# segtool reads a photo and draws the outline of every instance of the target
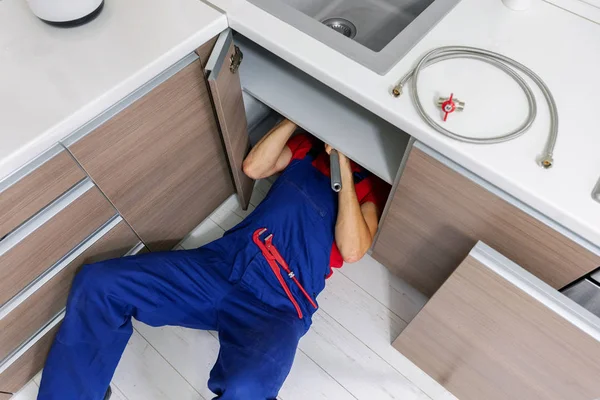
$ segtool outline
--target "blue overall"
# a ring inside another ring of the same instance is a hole
[[[291,367],[299,339],[307,332],[315,309],[284,271],[283,276],[302,311],[302,319],[251,236],[258,228],[267,228],[273,242],[301,284],[314,300],[324,288],[334,236],[334,229],[337,212],[337,197],[330,187],[329,179],[310,164],[310,157],[301,160],[293,160],[273,185],[265,200],[241,223],[229,231],[220,239],[194,250],[147,254],[105,261],[85,266],[75,279],[68,301],[66,314],[49,354],[43,374],[38,400],[101,400],[132,332],[132,317],[151,326],[175,325],[198,329],[219,331],[220,351],[207,386],[222,400],[254,400],[275,399]]]

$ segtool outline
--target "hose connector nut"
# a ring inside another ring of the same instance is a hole
[[[402,95],[403,93],[403,88],[401,84],[399,84],[395,86],[394,87],[392,90],[392,94],[394,97],[398,97]]]
[[[552,155],[546,155],[540,160],[540,164],[544,169],[548,169],[552,167],[554,162],[553,159]]]

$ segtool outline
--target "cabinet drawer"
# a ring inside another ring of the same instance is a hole
[[[372,255],[404,280],[430,297],[442,284],[479,239],[490,245],[533,274],[555,288],[561,288],[590,272],[600,265],[600,257],[564,235],[568,232],[559,232],[549,225],[551,221],[540,215],[534,217],[532,210],[525,212],[525,206],[518,207],[491,191],[496,189],[485,182],[475,182],[476,177],[421,144],[417,143],[411,150],[377,238]]]
[[[480,242],[395,341],[394,346],[422,369],[462,400],[540,399],[547,400],[592,400],[600,397],[600,319],[483,243]]]
[[[0,310],[0,360],[2,360],[39,330],[65,307],[72,280],[82,265],[98,261],[122,256],[132,249],[139,243],[139,239],[122,219],[117,216],[112,219],[90,238],[76,248],[66,257],[53,266],[39,281],[4,305]]]
[[[201,65],[196,54],[190,55],[68,138],[63,142],[89,175],[149,248],[154,251],[170,249],[203,220],[233,192],[231,177]]]
[[[64,311],[57,316],[39,332],[16,354],[0,366],[0,392],[16,393],[42,369],[53,340],[64,317]]]
[[[0,239],[12,231],[77,183],[85,178],[85,174],[68,153],[60,147],[56,146],[13,174],[0,181]]]
[[[37,215],[14,231],[0,242],[0,304],[3,304],[29,285],[38,277],[116,214],[114,209],[90,180],[85,180],[66,193]]]

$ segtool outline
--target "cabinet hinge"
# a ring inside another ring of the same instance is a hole
[[[230,59],[230,70],[232,73],[236,73],[243,59],[243,54],[239,48],[239,47],[234,45],[234,51]]]

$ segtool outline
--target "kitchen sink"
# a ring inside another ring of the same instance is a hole
[[[247,0],[257,6],[379,74],[384,75],[436,24],[461,0]]]

